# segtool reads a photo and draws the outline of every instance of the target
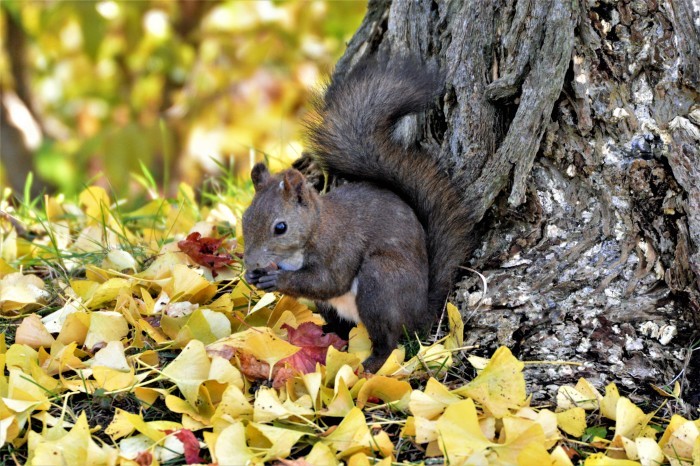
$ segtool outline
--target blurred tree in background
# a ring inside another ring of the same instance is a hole
[[[28,173],[34,172],[32,195],[45,190],[74,194],[93,178],[121,196],[133,193],[138,184],[132,173],[152,173],[156,183],[171,192],[180,180],[194,185],[224,167],[240,174],[247,173],[252,161],[267,158],[275,169],[301,153],[300,126],[309,93],[325,79],[361,20],[367,5],[361,1],[309,2],[166,0],[120,1],[46,1],[4,0],[0,6],[0,34],[3,46],[0,61],[1,98],[0,183],[21,193]]]

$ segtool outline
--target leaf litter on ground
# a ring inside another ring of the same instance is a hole
[[[487,359],[465,356],[462,319],[455,305],[447,304],[447,334],[440,340],[419,344],[410,357],[399,347],[375,375],[363,372],[361,363],[372,347],[364,327],[353,328],[348,342],[322,331],[323,320],[303,302],[269,293],[259,294],[241,279],[241,244],[219,231],[214,214],[220,206],[198,207],[191,189],[183,186],[176,200],[155,199],[137,210],[120,213],[103,188],[90,187],[81,194],[77,206],[57,198],[45,198],[45,213],[0,221],[0,311],[12,333],[0,342],[0,449],[4,461],[32,465],[56,464],[125,465],[186,464],[254,465],[275,462],[288,465],[387,464],[419,462],[433,458],[449,465],[646,465],[700,466],[700,421],[676,415],[666,420],[633,404],[611,383],[604,394],[583,378],[574,386],[562,386],[549,408],[533,406],[525,388],[524,365],[502,346]],[[476,375],[470,380],[452,376],[451,370],[470,361]],[[106,416],[89,418],[78,399],[104,411]],[[5,196],[0,207],[11,215],[19,215]],[[228,225],[228,232],[241,230],[239,225]],[[663,393],[679,396],[677,388]],[[31,231],[33,242],[22,236]],[[18,220],[24,231],[14,230]]]

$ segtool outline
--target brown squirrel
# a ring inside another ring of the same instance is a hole
[[[289,169],[275,176],[271,175],[264,164],[254,165],[251,174],[256,196],[243,216],[244,256],[248,282],[266,291],[277,290],[288,295],[313,299],[333,330],[346,338],[350,325],[363,322],[373,343],[372,355],[363,363],[365,370],[375,372],[395,347],[404,332],[412,333],[433,323],[442,310],[454,280],[457,268],[466,258],[470,248],[469,211],[448,176],[417,143],[405,144],[398,140],[396,125],[404,116],[425,110],[441,93],[441,77],[435,69],[421,65],[414,59],[399,59],[390,64],[373,61],[359,64],[347,75],[330,83],[323,98],[315,103],[316,116],[310,121],[308,138],[310,151],[326,171],[351,181],[320,196],[297,170]]]

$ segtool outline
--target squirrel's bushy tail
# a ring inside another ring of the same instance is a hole
[[[426,110],[440,93],[442,86],[440,74],[435,70],[409,58],[389,64],[374,61],[358,65],[346,77],[336,77],[327,89],[325,95],[316,102],[315,115],[308,123],[308,148],[330,174],[352,179],[369,180],[398,193],[412,206],[427,233],[430,268],[430,285],[429,306],[434,313],[440,312],[453,284],[457,268],[466,258],[470,247],[471,228],[468,211],[458,191],[446,173],[441,170],[437,162],[416,144],[406,145],[398,141],[395,134],[398,121],[404,116]],[[394,225],[398,231],[403,225]]]

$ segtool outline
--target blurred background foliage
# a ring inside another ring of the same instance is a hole
[[[328,76],[363,17],[367,4],[362,1],[220,1],[188,0],[62,1],[2,0],[0,7],[0,36],[2,40],[0,72],[2,104],[0,144],[0,183],[22,193],[28,173],[33,172],[32,194],[58,191],[72,196],[89,183],[101,184],[120,197],[137,196],[143,185],[157,186],[161,193],[172,194],[181,180],[195,186],[224,172],[244,180],[253,162],[265,159],[277,170],[302,153],[301,125],[311,92]]]

